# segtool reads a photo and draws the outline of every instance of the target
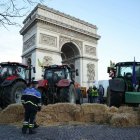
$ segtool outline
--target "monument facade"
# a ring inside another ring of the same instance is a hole
[[[45,66],[55,64],[68,64],[74,69],[78,69],[79,73],[79,76],[75,76],[75,81],[79,83],[82,86],[89,87],[87,86],[93,85],[93,81],[98,80],[98,65],[97,44],[100,37],[97,33],[97,28],[96,26],[82,20],[76,18],[43,5],[38,4],[23,22],[24,25],[20,32],[23,37],[23,42],[22,59],[23,63],[27,64],[28,59],[31,59],[32,65],[36,67],[36,72],[34,75],[35,79],[41,79],[42,71],[42,67],[40,66]]]

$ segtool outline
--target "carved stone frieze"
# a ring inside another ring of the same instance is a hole
[[[89,36],[88,35],[77,32],[63,27],[52,25],[54,24],[51,24],[47,23],[49,24],[41,23],[41,22],[37,25],[41,28],[45,28],[44,29],[60,33],[65,35],[70,36],[74,38],[80,39],[81,40],[82,38],[83,41],[87,41],[91,42],[95,44],[97,44],[97,39],[93,37]]]
[[[57,47],[57,38],[56,37],[45,34],[40,33],[40,38],[39,43],[41,44],[45,44],[49,46],[56,47]]]
[[[87,75],[88,81],[89,81],[93,82],[95,79],[95,65],[91,63],[88,63],[87,66]]]
[[[85,53],[87,54],[96,56],[96,48],[88,45],[85,45]]]
[[[28,40],[23,43],[23,52],[24,52],[30,48],[34,45],[35,45],[36,35],[35,34],[28,39]]]

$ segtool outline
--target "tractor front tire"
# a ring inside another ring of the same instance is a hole
[[[72,83],[69,87],[68,96],[68,102],[71,103],[76,103],[76,92],[75,88],[73,84]]]
[[[26,87],[26,84],[23,82],[17,82],[15,83],[10,86],[4,88],[3,97],[3,104],[4,108],[8,106],[9,104],[16,103],[21,103],[21,96],[23,91]]]

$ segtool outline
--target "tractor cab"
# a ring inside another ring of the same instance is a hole
[[[52,66],[45,67],[44,75],[44,79],[48,80],[48,82],[51,82],[56,83],[60,80],[62,79],[66,79],[71,80],[72,78],[72,73],[69,66],[65,65],[50,65]]]
[[[13,62],[3,62],[5,63],[0,63],[0,82],[1,84],[4,80],[8,79],[7,80],[9,79],[10,80],[17,78],[21,78],[25,80],[26,78],[26,72],[27,66],[19,63]]]
[[[138,104],[140,103],[140,62],[134,62],[136,61],[132,62],[120,62],[114,65],[114,67],[108,67],[108,72],[110,76],[112,71],[114,72],[114,75],[109,77],[113,78],[109,80],[109,86],[108,95],[109,105],[120,106],[120,105],[125,103]]]
[[[139,84],[140,80],[140,62],[120,62],[114,65],[116,66],[113,67],[109,67],[108,70],[109,75],[111,75],[110,72],[111,74],[111,69],[114,73],[114,77],[111,78],[122,78],[124,81],[125,79],[126,87],[129,87],[125,90],[129,91],[133,91],[136,85],[138,86],[140,83]]]

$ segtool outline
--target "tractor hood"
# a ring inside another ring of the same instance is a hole
[[[59,81],[56,85],[59,87],[66,87],[70,85],[71,81],[67,79],[63,79]]]

